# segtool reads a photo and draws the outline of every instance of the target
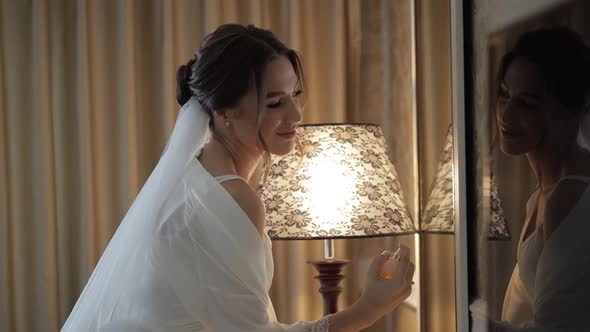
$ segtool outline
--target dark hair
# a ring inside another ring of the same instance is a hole
[[[588,95],[590,91],[590,52],[583,39],[577,32],[565,27],[553,27],[540,29],[523,34],[509,52],[505,54],[501,61],[497,83],[499,88],[510,65],[516,59],[523,59],[537,65],[541,69],[548,93],[556,97],[561,104],[568,110],[575,113],[585,113],[588,109]]]
[[[251,25],[245,26],[237,24],[227,24],[221,26],[205,37],[199,50],[191,60],[185,65],[180,66],[177,72],[177,99],[180,105],[186,103],[192,96],[196,97],[207,113],[213,118],[213,110],[221,108],[235,106],[239,99],[245,94],[252,83],[255,85],[259,102],[261,98],[261,78],[263,70],[268,63],[278,56],[283,55],[289,59],[301,84],[303,84],[303,72],[300,58],[295,51],[286,47],[271,31],[261,29]]]

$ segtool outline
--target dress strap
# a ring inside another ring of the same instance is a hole
[[[237,175],[233,174],[226,174],[228,175],[224,175],[215,177],[216,180],[220,183],[221,183],[232,180],[242,180],[246,182],[243,178]]]
[[[590,184],[590,177],[574,175],[568,175],[563,177],[557,182],[559,183],[564,180],[569,179],[571,179],[581,181]]]

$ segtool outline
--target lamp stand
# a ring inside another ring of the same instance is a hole
[[[323,297],[323,314],[324,316],[338,312],[337,305],[338,297],[342,290],[338,283],[345,277],[341,273],[342,267],[349,263],[349,260],[333,260],[327,260],[309,261],[308,263],[313,264],[319,273],[315,278],[320,280],[320,286],[319,291]]]
[[[345,277],[341,272],[343,267],[349,263],[349,260],[341,259],[333,259],[334,247],[333,240],[329,239],[324,241],[324,260],[308,261],[308,263],[313,265],[319,273],[315,278],[320,280],[320,286],[319,291],[322,295],[323,299],[323,315],[326,316],[337,312],[338,311],[337,307],[338,297],[343,288],[339,286],[340,281]]]

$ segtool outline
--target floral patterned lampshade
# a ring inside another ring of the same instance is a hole
[[[433,187],[424,210],[421,225],[421,232],[448,233],[454,233],[454,191],[453,178],[453,134],[451,125],[448,131],[444,149],[440,159]],[[494,176],[492,173],[489,178],[490,200],[490,221],[488,229],[488,239],[501,240],[509,239],[510,237],[501,201]]]
[[[268,178],[261,185],[259,190],[266,207],[266,226],[271,239],[325,239],[380,236],[385,235],[414,233],[415,229],[407,209],[395,169],[388,157],[386,144],[381,128],[375,125],[361,124],[330,124],[328,125],[303,125],[298,128],[299,146],[287,155],[273,157]]]
[[[492,171],[490,175],[490,217],[488,231],[488,239],[495,240],[509,240],[510,236],[500,196],[498,190],[497,183],[493,171]]]
[[[454,200],[453,171],[453,147],[452,126],[448,132],[443,152],[440,158],[436,175],[435,181],[423,213],[423,217],[421,225],[421,230],[426,232],[449,233],[454,233]]]

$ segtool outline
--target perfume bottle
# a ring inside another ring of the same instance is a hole
[[[384,279],[389,279],[393,278],[393,275],[395,271],[396,262],[399,261],[400,257],[400,249],[398,249],[392,254],[390,256],[381,266],[379,270],[379,276]]]

